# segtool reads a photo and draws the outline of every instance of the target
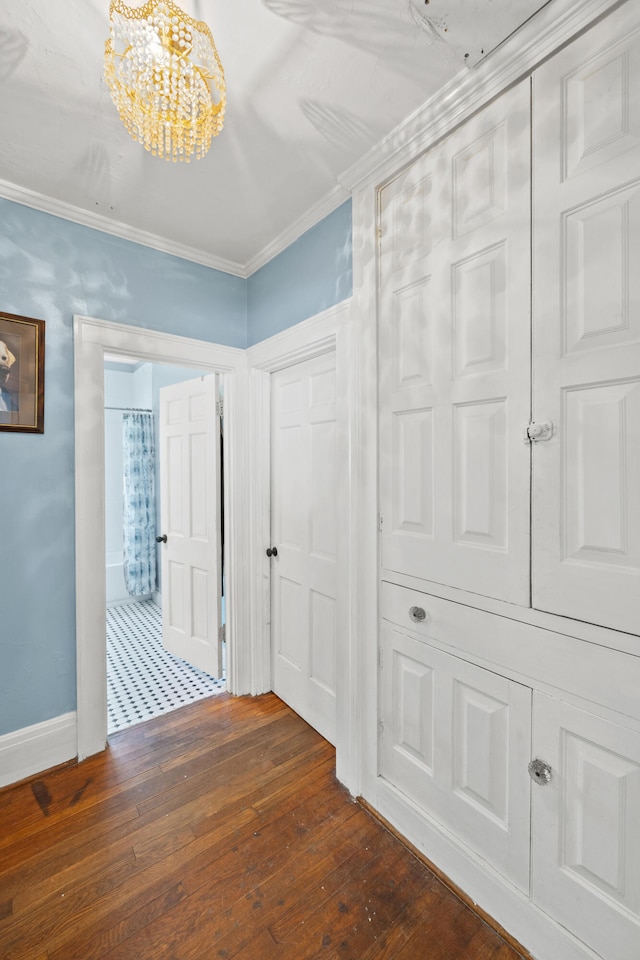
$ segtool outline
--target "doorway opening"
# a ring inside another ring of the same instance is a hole
[[[182,649],[183,657],[166,648],[163,638],[163,612],[162,553],[167,545],[161,534],[163,527],[163,499],[169,498],[167,472],[162,466],[161,421],[160,402],[168,387],[204,380],[205,373],[196,369],[150,362],[133,357],[104,354],[104,370],[106,657],[107,681],[107,737],[133,725],[226,690],[224,643],[224,585],[222,449],[223,440],[222,417],[218,418],[220,457],[214,459],[220,470],[211,487],[220,501],[219,520],[221,604],[215,629],[224,650],[208,670],[199,669]],[[222,385],[217,402],[222,402]]]

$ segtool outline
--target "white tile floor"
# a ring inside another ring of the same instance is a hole
[[[223,692],[226,686],[224,678],[215,679],[166,652],[162,646],[162,611],[153,599],[107,608],[107,675],[108,697],[108,735],[112,734],[134,724],[166,713],[202,698]]]

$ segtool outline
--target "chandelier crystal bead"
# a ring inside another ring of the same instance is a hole
[[[154,155],[175,161],[190,161],[191,157],[202,158],[209,149],[212,137],[219,134],[223,126],[226,101],[226,89],[224,73],[210,29],[204,22],[194,20],[170,0],[150,0],[138,8],[127,7],[121,0],[110,0],[110,36],[105,45],[105,77],[114,103],[129,134]]]

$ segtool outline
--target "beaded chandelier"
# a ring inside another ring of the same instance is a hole
[[[130,8],[120,0],[110,0],[110,36],[105,45],[105,78],[120,116],[131,136],[153,154],[172,161],[202,158],[209,149],[212,137],[217,135],[223,127],[226,96],[224,73],[210,29],[205,23],[192,19],[170,0],[151,0],[136,8]]]

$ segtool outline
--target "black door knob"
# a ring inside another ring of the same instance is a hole
[[[155,541],[156,539],[156,543],[160,543],[162,542],[167,543],[167,536],[168,535],[164,534],[160,536],[156,536]]]
[[[266,551],[266,555],[269,557],[277,557],[278,553],[277,547],[272,547],[274,548],[269,547]]]

